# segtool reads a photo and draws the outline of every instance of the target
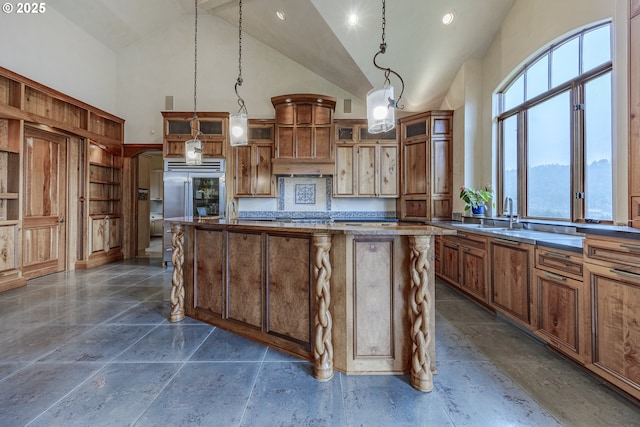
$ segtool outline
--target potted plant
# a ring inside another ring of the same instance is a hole
[[[470,187],[462,186],[460,189],[460,197],[465,203],[465,211],[471,210],[473,215],[484,215],[486,206],[493,199],[493,190],[490,185],[485,185],[483,188],[476,189]]]

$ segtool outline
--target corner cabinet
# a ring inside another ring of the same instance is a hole
[[[450,220],[452,212],[452,141],[453,111],[439,110],[417,114],[400,119],[401,135],[401,193],[399,201],[399,215],[401,219],[438,220]]]
[[[399,191],[398,166],[398,145],[396,133],[397,128],[382,134],[369,134],[365,121],[335,121],[336,132],[334,184],[334,197],[358,197],[397,198]]]
[[[225,158],[228,120],[229,113],[207,112],[198,112],[195,121],[193,112],[162,112],[163,118],[163,158],[184,158],[185,154],[184,148],[186,141],[192,139],[196,131],[199,131],[198,137],[202,145],[202,154],[203,158]]]
[[[275,151],[274,138],[274,121],[251,119],[248,124],[249,145],[232,147],[234,175],[233,197],[276,197],[276,178],[272,171],[272,159]]]
[[[293,94],[273,97],[271,101],[275,109],[275,155],[273,161],[274,174],[333,174],[335,162],[334,158],[333,117],[337,98],[322,95],[306,94]]]
[[[80,197],[82,202],[81,216],[85,216],[82,222],[87,223],[87,228],[80,251],[80,259],[76,264],[76,268],[89,268],[123,259],[122,242],[123,231],[122,202],[122,169],[123,159],[121,146],[108,148],[103,145],[90,142],[86,148],[87,156],[87,169],[83,180],[86,184],[85,188],[86,194]]]
[[[19,197],[21,173],[20,148],[22,137],[22,121],[14,120],[0,119],[0,254],[0,292],[26,285],[26,280],[21,273],[21,241],[20,237],[21,229]]]

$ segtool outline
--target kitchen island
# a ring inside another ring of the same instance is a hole
[[[171,224],[174,268],[172,281],[170,322],[178,322],[189,316],[312,361],[316,378],[324,382],[333,376],[334,369],[349,374],[395,374],[411,372],[411,383],[417,390],[430,391],[433,387],[432,375],[435,371],[434,308],[433,236],[456,232],[432,226],[390,223],[343,223],[317,224],[271,221],[244,221],[185,217],[168,219],[166,223]]]

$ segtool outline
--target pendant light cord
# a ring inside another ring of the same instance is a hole
[[[401,76],[396,72],[390,68],[386,67],[382,67],[377,64],[376,59],[378,55],[385,53],[387,47],[385,38],[386,26],[386,0],[382,0],[382,37],[380,47],[379,45],[380,50],[374,55],[373,62],[374,66],[378,69],[384,71],[385,79],[384,84],[389,84],[391,83],[389,78],[390,74],[394,74],[401,82],[402,86],[400,94],[396,100],[389,98],[389,106],[395,108],[400,109],[404,109],[404,105],[399,105],[399,102],[403,94],[404,90],[404,82]]]
[[[197,114],[197,74],[198,64],[197,60],[198,46],[198,0],[194,0],[195,13],[194,26],[194,78],[193,105],[194,105],[193,109],[194,113],[193,118],[194,122],[198,119]],[[192,132],[195,131],[196,135],[193,139],[197,139],[197,135],[200,133],[199,129],[194,128],[192,124]]]
[[[239,0],[239,43],[238,66],[239,74],[234,88],[238,99],[237,101],[240,108],[239,107],[238,113],[242,113],[247,114],[247,110],[244,101],[238,92],[238,87],[243,84],[242,73],[242,0]]]

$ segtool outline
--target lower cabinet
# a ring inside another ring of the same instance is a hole
[[[575,253],[542,247],[537,247],[535,251],[534,287],[537,297],[537,325],[535,333],[553,347],[559,351],[581,362],[585,363],[590,352],[589,326],[590,294],[588,288],[583,282],[583,267],[582,254]]]
[[[487,238],[479,235],[468,233],[459,233],[455,236],[443,236],[440,250],[441,264],[440,277],[461,290],[484,303],[488,303],[488,276],[487,253]]]
[[[533,254],[532,245],[497,238],[493,238],[490,243],[491,281],[490,303],[493,307],[517,322],[529,328],[535,323],[534,300],[535,295],[532,291],[530,274],[533,264]]]
[[[588,236],[584,244],[585,264],[585,282],[590,287],[592,302],[592,355],[586,367],[636,398],[640,400],[640,245],[637,240],[609,239],[601,239]]]

